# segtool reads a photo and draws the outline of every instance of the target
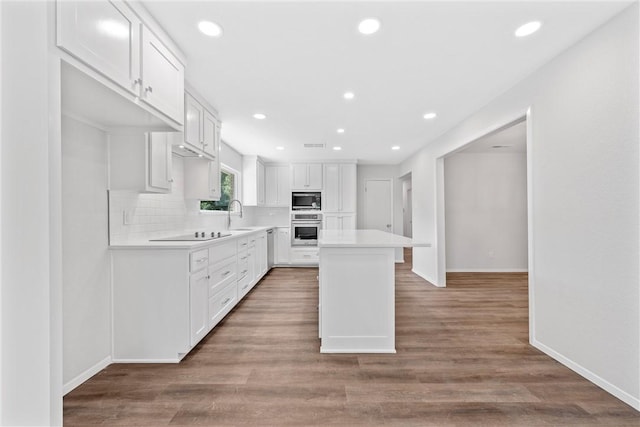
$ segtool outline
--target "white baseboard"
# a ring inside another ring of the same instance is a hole
[[[549,356],[577,373],[601,388],[614,396],[640,412],[640,399],[635,397],[607,381],[596,374],[585,368],[575,362],[534,339],[530,340],[531,345],[535,347]]]
[[[111,358],[112,357],[108,356],[80,374],[65,384],[63,386],[63,395],[65,395],[80,385],[105,368],[111,364]]]
[[[156,363],[161,364],[175,364],[180,363],[182,358],[177,359],[113,359],[111,363],[143,363],[152,364]]]
[[[524,273],[528,272],[528,269],[517,269],[505,268],[491,269],[471,268],[467,269],[463,268],[458,268],[454,269],[447,269],[446,272],[449,273],[508,273]]]

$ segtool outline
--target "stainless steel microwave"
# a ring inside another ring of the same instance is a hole
[[[321,192],[292,192],[292,202],[291,204],[292,210],[321,210]]]

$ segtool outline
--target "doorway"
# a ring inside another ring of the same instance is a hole
[[[402,182],[402,201],[403,223],[403,236],[410,238],[412,238],[413,234],[412,222],[412,176],[410,172],[408,174],[400,178]]]
[[[392,180],[388,179],[369,179],[365,181],[364,229],[373,229],[388,232],[392,232],[393,217],[392,190]]]
[[[522,120],[494,131],[466,145],[444,158],[444,190],[446,262],[446,273],[468,272],[485,273],[527,272],[528,260],[527,181],[526,123]]]

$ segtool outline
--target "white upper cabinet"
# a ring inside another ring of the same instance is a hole
[[[219,150],[218,130],[219,126],[218,121],[215,116],[208,111],[204,109],[203,120],[203,151],[213,157],[217,157]]]
[[[216,201],[220,199],[221,193],[220,170],[219,161],[196,157],[184,158],[184,199],[209,200]]]
[[[290,203],[291,193],[289,170],[289,165],[267,165],[265,167],[265,205],[272,207],[288,207]]]
[[[120,1],[95,0],[97,1],[57,1],[57,46],[64,50],[122,88],[132,96],[131,100],[138,97],[143,102],[178,124],[183,124],[183,115],[184,65],[166,46],[160,39],[149,30],[128,5]]]
[[[148,176],[147,191],[167,192],[171,192],[172,182],[173,182],[172,173],[172,156],[171,141],[168,133],[155,132],[146,134],[147,142],[147,154],[146,156]]]
[[[147,27],[142,26],[142,57],[141,72],[142,86],[141,99],[179,123],[183,123],[184,106],[183,102],[184,84],[184,67],[180,62],[169,50]]]
[[[113,1],[93,1],[89,2],[69,1],[57,1],[57,45],[78,58],[128,91],[135,95],[139,95],[140,41],[141,20],[124,3]]]
[[[357,169],[355,164],[324,164],[324,193],[322,203],[323,212],[356,212]]]
[[[322,163],[295,163],[291,165],[291,190],[315,190],[319,191],[322,190]]]
[[[128,190],[151,193],[170,193],[172,189],[172,157],[170,133],[160,132],[145,133],[133,131],[125,131],[121,132],[112,132],[110,140],[109,158],[110,170],[110,190]]]
[[[243,156],[243,168],[242,173],[243,193],[243,204],[247,206],[265,206],[265,169],[264,164],[258,156]]]
[[[203,155],[211,159],[218,159],[220,146],[220,136],[221,124],[215,115],[209,111],[193,96],[185,91],[184,96],[184,111],[185,115],[184,122],[184,138],[182,142],[190,147],[195,153]]]

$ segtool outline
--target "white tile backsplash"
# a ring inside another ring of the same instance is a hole
[[[219,231],[227,229],[227,214],[223,212],[200,212],[198,200],[184,200],[184,164],[183,158],[173,155],[173,184],[171,194],[144,194],[128,191],[109,191],[109,214],[110,240],[111,244],[124,244],[129,242],[144,241],[154,238],[164,237],[188,233],[196,231]],[[273,225],[288,224],[287,209],[282,212],[264,208],[246,207],[243,211],[243,218],[239,218],[239,214],[232,214],[232,228],[253,225]]]

